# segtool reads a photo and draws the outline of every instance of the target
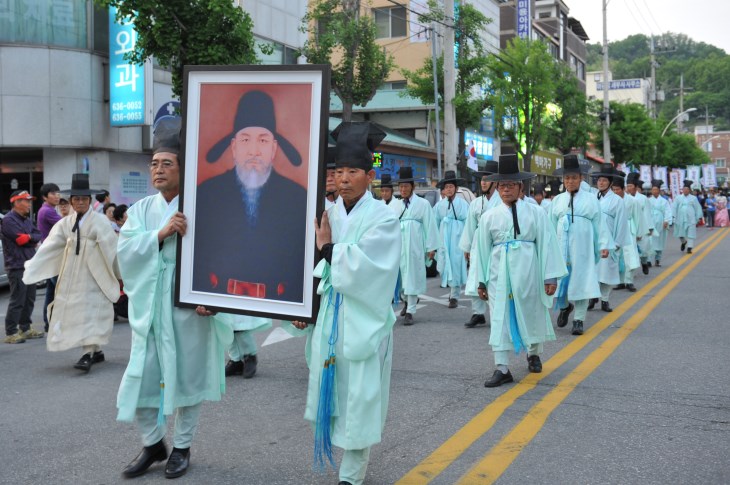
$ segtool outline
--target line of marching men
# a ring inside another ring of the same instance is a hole
[[[444,197],[432,208],[427,200],[415,195],[411,167],[402,167],[396,180],[383,176],[381,190],[383,200],[399,219],[402,241],[399,281],[395,296],[404,302],[401,314],[403,325],[413,325],[419,294],[426,292],[426,269],[435,253],[442,287],[449,287],[449,308],[456,308],[462,287],[472,303],[472,317],[464,326],[471,328],[485,324],[488,303],[491,327],[489,342],[494,352],[496,369],[485,387],[495,387],[514,381],[508,365],[510,353],[526,352],[529,371],[539,373],[543,369],[540,359],[544,341],[556,339],[550,311],[557,313],[557,328],[567,327],[572,314],[572,335],[583,335],[587,312],[599,304],[602,311],[611,313],[610,297],[613,290],[637,291],[634,280],[639,269],[646,275],[652,265],[660,267],[669,227],[674,225],[674,235],[681,240],[681,249],[691,253],[702,211],[696,197],[690,194],[691,181],[686,181],[683,193],[673,203],[661,192],[662,180],[644,184],[637,173],[624,174],[605,162],[599,171],[588,174],[575,155],[565,155],[563,166],[552,174],[562,180],[563,191],[559,193],[560,181],[554,180],[549,198],[545,198],[545,185],[536,184],[534,199],[525,194],[525,182],[536,175],[519,171],[517,154],[500,156],[499,162],[488,162],[485,171],[479,172],[481,195],[470,203],[455,195],[463,181],[450,172],[438,183]],[[398,184],[401,200],[392,196],[394,182]],[[593,187],[583,179],[587,174],[594,183]],[[650,197],[642,193],[642,189],[651,190]]]

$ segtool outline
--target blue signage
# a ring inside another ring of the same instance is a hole
[[[632,89],[637,89],[641,88],[641,79],[626,79],[624,80],[620,80],[610,81],[609,86],[609,90]],[[597,82],[596,85],[598,91],[604,90],[603,89],[604,82]]]
[[[145,121],[145,79],[143,66],[135,65],[124,59],[124,55],[134,49],[137,37],[131,21],[124,21],[124,23],[117,23],[116,18],[117,8],[109,7],[110,92],[110,120],[111,126],[126,126],[143,125]]]
[[[465,139],[466,155],[484,160],[494,160],[494,138],[477,133],[467,131],[465,134]]]
[[[390,174],[393,179],[397,182],[398,176],[398,170],[403,166],[408,166],[412,167],[414,178],[423,180],[427,180],[427,163],[426,159],[418,157],[412,157],[404,155],[397,155],[385,153],[381,153],[382,164],[378,167],[373,166],[376,173],[376,179],[380,179],[383,173]]]
[[[517,0],[517,5],[516,26],[517,36],[523,39],[529,39],[531,31],[531,0]]]

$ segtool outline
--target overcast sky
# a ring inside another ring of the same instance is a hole
[[[664,33],[668,31],[685,34],[696,41],[701,41],[718,47],[730,54],[730,0],[609,0],[607,8],[608,36],[609,42],[624,39],[630,35],[639,33],[647,35]],[[564,0],[570,11],[569,15],[580,21],[590,38],[589,43],[601,43],[603,37],[602,14],[602,0]]]

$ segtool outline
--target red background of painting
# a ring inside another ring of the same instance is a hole
[[[207,163],[206,156],[209,150],[225,136],[229,142],[238,103],[242,95],[249,91],[258,90],[269,94],[274,101],[277,132],[289,141],[300,153],[303,163],[297,167],[293,166],[284,154],[280,144],[274,159],[274,169],[280,174],[294,181],[306,189],[308,184],[308,175],[310,140],[310,122],[312,95],[312,84],[204,84],[201,86],[198,157],[198,183],[223,173],[234,167],[230,145],[215,163]]]

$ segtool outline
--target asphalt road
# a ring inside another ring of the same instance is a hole
[[[726,307],[730,280],[730,239],[723,230],[699,229],[698,245],[717,234],[717,246],[707,245],[688,257],[680,254],[678,244],[670,237],[662,269],[637,277],[638,294],[613,293],[614,321],[605,320],[603,311],[589,311],[584,337],[572,337],[567,329],[556,329],[558,340],[545,345],[545,373],[528,375],[523,355],[513,358],[511,368],[517,383],[491,390],[482,386],[493,370],[488,327],[463,328],[470,315],[470,302],[464,298],[457,309],[446,309],[447,290],[438,287],[439,279],[431,279],[412,328],[396,324],[390,410],[382,443],[373,448],[366,484],[430,483],[649,484],[730,484],[730,393],[727,351],[730,344]],[[19,345],[0,345],[0,483],[108,484],[122,482],[120,472],[142,447],[134,425],[116,422],[115,397],[129,354],[130,330],[125,322],[116,323],[111,343],[104,349],[107,360],[85,375],[71,367],[82,352],[48,353],[42,339]],[[303,353],[304,339],[279,340],[280,329],[256,335],[260,346],[258,373],[254,379],[230,378],[223,401],[204,404],[199,431],[193,443],[190,472],[178,482],[226,484],[337,484],[336,471],[320,474],[312,470],[313,434],[303,416],[307,374]],[[165,483],[162,464],[134,482]],[[0,288],[0,315],[5,316],[9,290]],[[42,322],[39,303],[33,321]],[[662,281],[642,293],[658,277]]]

